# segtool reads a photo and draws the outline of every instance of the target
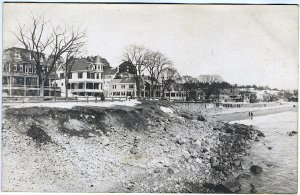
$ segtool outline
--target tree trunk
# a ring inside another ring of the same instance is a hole
[[[137,95],[139,101],[141,97],[141,91],[140,82],[140,78],[137,78],[136,82],[137,86]]]
[[[150,97],[152,94],[152,98],[154,101],[154,93],[153,84],[153,80],[151,80],[151,89],[150,87],[151,91],[150,95],[151,93]]]
[[[40,97],[44,97],[44,86],[45,80],[41,78],[43,77],[39,76],[39,83],[40,93]]]
[[[65,77],[65,98],[67,101],[68,97],[68,79],[69,81],[67,74]]]

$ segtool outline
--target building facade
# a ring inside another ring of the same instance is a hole
[[[60,78],[57,82],[61,88],[62,96],[65,96],[68,90],[68,97],[83,96],[99,96],[104,95],[104,91],[108,89],[107,82],[113,79],[113,77],[116,72],[111,70],[111,68],[105,59],[98,56],[95,57],[79,58],[75,59],[70,72],[68,75],[68,83],[65,83],[65,70],[64,72],[65,67],[63,65],[57,72]],[[66,84],[68,89],[66,90]]]
[[[114,79],[109,82],[108,94],[107,97],[110,97],[115,98],[113,97],[125,98],[129,96],[132,97],[137,97],[137,92],[136,83],[134,79],[135,78],[124,78],[120,79]]]
[[[34,53],[22,48],[12,47],[4,50],[2,70],[2,91],[3,97],[27,97],[40,96],[39,77],[37,73],[37,68],[33,57],[30,53]],[[44,96],[60,96],[60,89],[52,85],[53,81],[57,79],[55,72],[51,72],[45,82],[44,87]],[[45,74],[49,69],[46,59],[45,54],[41,54],[42,78],[45,78]]]

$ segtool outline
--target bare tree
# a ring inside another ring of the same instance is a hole
[[[82,47],[83,47],[85,43],[83,41],[81,44],[77,44],[77,47],[72,48],[66,52],[66,58],[65,56],[66,61],[63,68],[64,68],[64,72],[65,86],[65,98],[67,101],[68,97],[68,90],[69,78],[72,73],[71,73],[74,63],[75,65],[77,55],[81,53],[82,51]]]
[[[74,28],[70,28],[66,26],[63,27],[59,26],[52,28],[52,31],[46,32],[49,28],[48,24],[43,17],[32,17],[32,25],[28,28],[31,30],[27,31],[25,29],[25,25],[19,25],[18,32],[15,36],[18,40],[25,48],[30,54],[33,59],[34,63],[32,65],[36,66],[36,70],[39,78],[40,96],[43,97],[44,95],[44,87],[45,83],[48,78],[50,73],[53,72],[59,59],[60,59],[63,54],[78,47],[78,45],[82,44],[85,36],[85,32],[83,31],[75,30]],[[46,64],[42,64],[45,51],[50,51]]]
[[[204,83],[210,83],[208,84],[215,83],[219,83],[223,81],[222,77],[219,75],[200,75],[198,78],[199,82]]]
[[[166,68],[171,66],[172,64],[172,62],[160,52],[156,52],[148,51],[146,57],[146,67],[150,75],[151,82],[150,91],[150,95],[152,91],[152,95],[154,98],[154,92],[153,88],[154,84],[154,81],[158,82],[159,78],[161,74]]]
[[[162,72],[163,78],[162,95],[163,93],[162,97],[164,98],[164,94],[166,89],[170,90],[170,87],[177,82],[181,80],[181,79],[180,75],[176,69],[172,67],[167,67],[169,68],[165,68]]]
[[[126,61],[130,63],[135,67],[134,76],[136,82],[137,90],[137,94],[139,100],[141,96],[141,79],[143,71],[146,69],[146,65],[145,58],[147,51],[143,46],[131,45],[127,47],[123,55],[123,61]]]

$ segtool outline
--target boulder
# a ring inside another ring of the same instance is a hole
[[[258,132],[257,136],[261,137],[265,137],[264,133],[260,132]]]
[[[250,184],[251,189],[250,192],[253,193],[257,193],[257,191],[254,185],[252,184]]]
[[[263,168],[257,165],[253,165],[250,167],[250,171],[255,174],[261,174],[259,173],[263,172]]]
[[[239,181],[235,178],[228,180],[220,184],[216,185],[216,190],[217,192],[230,193],[234,193],[240,190],[241,185]]]
[[[134,146],[130,149],[130,153],[133,154],[137,154],[138,152],[138,148],[135,146]]]

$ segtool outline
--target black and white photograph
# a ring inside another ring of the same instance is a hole
[[[299,76],[299,4],[249,4],[149,3],[59,2],[20,2],[2,2],[2,77],[1,192],[107,193],[189,193],[298,194],[298,98]]]

